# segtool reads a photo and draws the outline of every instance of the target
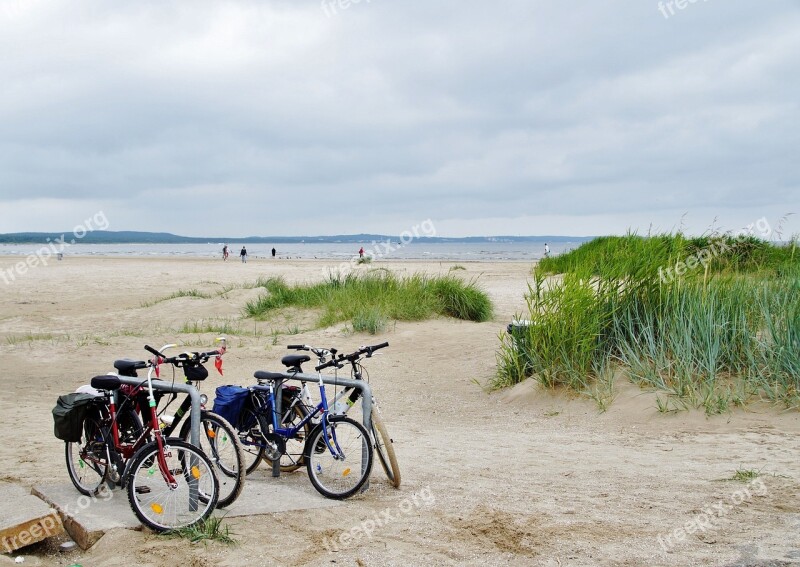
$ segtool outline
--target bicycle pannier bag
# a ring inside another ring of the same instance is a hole
[[[216,388],[213,408],[213,412],[218,414],[231,423],[235,427],[238,422],[239,416],[249,395],[248,389],[238,386],[228,385]]]
[[[52,411],[54,422],[54,433],[56,438],[69,442],[79,442],[82,434],[83,424],[87,410],[93,401],[98,398],[94,395],[82,393],[72,393],[60,396],[59,397],[55,406]]]

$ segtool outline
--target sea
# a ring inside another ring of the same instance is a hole
[[[348,260],[358,254],[359,248],[363,246],[365,254],[377,260],[433,260],[459,262],[482,261],[534,261],[544,257],[546,241],[552,254],[558,255],[578,247],[585,241],[555,242],[543,240],[539,241],[434,242],[412,242],[405,244],[397,241],[347,242],[307,242],[275,244],[276,257],[283,259],[307,259]],[[66,241],[62,253],[66,256],[103,257],[164,257],[221,258],[224,242],[182,244],[94,244],[77,242],[73,245]],[[0,256],[28,256],[44,250],[45,244],[0,244]],[[272,244],[254,243],[245,245],[250,259],[271,257]],[[238,257],[242,244],[228,244],[231,256]]]

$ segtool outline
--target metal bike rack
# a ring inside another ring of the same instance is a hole
[[[190,422],[191,426],[190,433],[190,441],[192,445],[199,448],[201,407],[199,391],[193,386],[188,384],[169,383],[154,378],[152,385],[155,390],[163,391],[173,393],[185,393],[189,395],[191,400],[191,405]],[[140,378],[134,378],[110,374],[119,377],[121,383],[133,386],[144,386],[147,381]]]
[[[363,416],[362,423],[370,436],[371,434],[371,428],[372,396],[371,389],[368,383],[363,380],[357,380],[349,378],[342,378],[334,376],[322,376],[322,382],[327,385],[340,386],[346,388],[355,388],[361,391],[362,411]],[[281,372],[282,378],[307,382],[313,382],[318,383],[320,379],[319,375],[302,373],[289,373]],[[277,414],[281,416],[281,408],[280,406],[282,398],[280,386],[276,388],[275,401]],[[272,477],[280,477],[280,459],[273,462]],[[369,479],[362,488],[362,491],[367,489],[369,485]]]

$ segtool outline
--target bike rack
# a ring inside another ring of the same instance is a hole
[[[362,411],[363,416],[362,423],[370,436],[371,434],[372,393],[369,384],[363,380],[357,380],[349,378],[342,378],[335,376],[322,376],[322,382],[327,385],[340,386],[347,388],[355,388],[361,391]],[[318,383],[320,378],[318,374],[294,373],[289,373],[281,372],[282,378],[307,382],[314,382]],[[276,388],[275,401],[277,414],[281,415],[281,404],[282,398],[280,386]],[[273,461],[272,477],[280,477],[280,460]],[[369,479],[362,488],[362,492],[369,487]]]
[[[197,389],[193,386],[188,384],[170,383],[155,379],[152,382],[153,389],[173,393],[185,393],[189,395],[191,400],[191,406],[190,421],[191,425],[190,434],[190,443],[196,447],[199,447],[199,442],[201,410],[200,395]],[[147,383],[140,378],[133,378],[110,374],[119,377],[121,383],[133,386],[142,386]]]

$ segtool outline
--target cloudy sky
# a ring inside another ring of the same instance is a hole
[[[397,234],[431,218],[440,236],[519,234],[593,235],[679,228],[698,234],[713,226],[734,230],[763,218],[780,226],[788,233],[800,231],[800,0],[677,0],[682,5],[654,0],[556,1],[389,0],[171,1],[0,0],[0,232],[67,230],[102,210],[112,230],[147,230],[199,236],[298,235],[375,233]]]

